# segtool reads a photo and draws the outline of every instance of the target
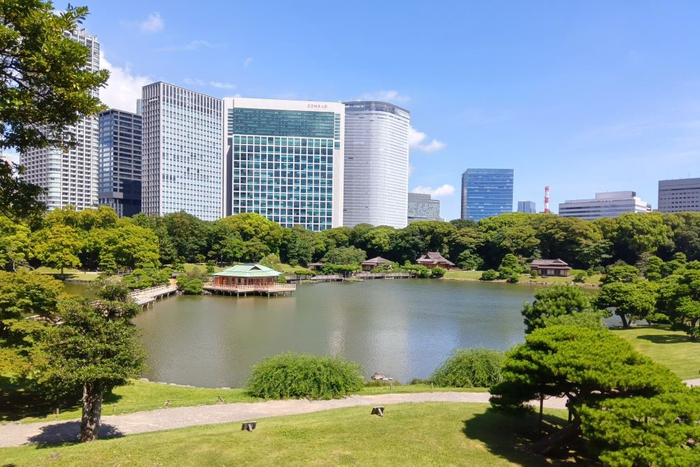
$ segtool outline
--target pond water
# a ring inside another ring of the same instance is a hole
[[[458,347],[481,347],[505,350],[524,340],[524,328],[520,311],[524,302],[532,300],[535,288],[530,286],[427,280],[380,280],[357,283],[330,283],[299,286],[294,297],[271,297],[185,296],[169,298],[157,303],[134,319],[148,354],[146,377],[152,380],[207,387],[240,387],[244,385],[251,366],[267,357],[288,351],[340,356],[360,363],[368,375],[377,371],[404,383],[414,378],[425,378]]]

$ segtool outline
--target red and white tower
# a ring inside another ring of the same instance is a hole
[[[544,213],[548,214],[550,213],[549,204],[550,191],[549,186],[545,186],[544,205]]]

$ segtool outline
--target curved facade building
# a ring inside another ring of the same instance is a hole
[[[390,103],[370,101],[345,102],[345,164],[344,187],[344,225],[351,227],[361,223],[390,226],[403,229],[407,224],[409,163],[409,142],[410,112]]]

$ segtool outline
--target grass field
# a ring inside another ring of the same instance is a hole
[[[527,452],[522,446],[529,441],[526,437],[537,429],[536,415],[525,418],[509,417],[488,411],[486,404],[423,403],[419,404],[400,404],[386,407],[385,417],[370,416],[370,407],[357,407],[310,414],[264,419],[259,420],[257,429],[251,433],[241,430],[238,423],[195,427],[98,441],[93,443],[44,447],[28,446],[0,449],[2,464],[16,467],[49,465],[53,467],[82,465],[119,466],[213,466],[234,465],[267,466],[335,466],[358,465],[397,466],[520,466],[535,467],[557,465]],[[564,411],[548,411],[549,423],[563,423]]]
[[[666,366],[683,379],[691,379],[700,378],[700,342],[692,342],[684,332],[670,330],[666,327],[660,326],[640,326],[628,329],[614,329],[615,334],[630,342],[636,350],[648,356],[657,362]]]
[[[519,283],[526,284],[540,284],[544,285],[555,284],[573,284],[573,275],[568,277],[539,277],[533,278],[528,274],[521,274]],[[451,280],[476,281],[480,279],[483,271],[447,271],[442,279]],[[596,286],[600,285],[601,275],[597,274],[590,277],[586,277],[586,282],[582,285],[592,285]],[[496,282],[505,283],[504,279],[503,281],[491,281]]]
[[[86,272],[76,269],[64,268],[65,279],[75,279],[92,281],[98,278],[98,272]],[[60,279],[60,269],[51,268],[42,266],[34,270],[39,273],[53,276],[57,279]]]
[[[136,380],[129,385],[116,388],[113,393],[105,398],[103,409],[104,415],[123,414],[162,408],[166,405],[170,407],[208,405],[220,403],[220,399],[227,403],[260,401],[261,399],[249,396],[244,389],[224,389],[177,386]],[[7,379],[0,377],[0,423],[18,420],[25,423],[47,420],[69,420],[79,418],[81,413],[79,406],[61,407],[57,415],[53,406],[39,403],[37,395],[26,391],[22,388],[11,385]],[[424,384],[415,385],[367,386],[361,390],[360,395],[368,395],[392,393],[409,393],[459,391],[482,392],[488,388],[472,388],[468,389],[450,388],[439,388]]]

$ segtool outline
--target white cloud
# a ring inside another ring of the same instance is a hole
[[[103,103],[109,107],[132,112],[136,111],[136,99],[141,98],[143,86],[151,83],[154,80],[148,76],[132,74],[129,63],[123,68],[114,66],[104,57],[104,53],[100,51],[100,66],[110,72],[110,76],[106,87],[100,90],[100,97]]]
[[[410,100],[409,96],[402,94],[395,90],[383,90],[371,93],[366,93],[361,96],[361,100],[372,100],[392,102],[406,102]]]
[[[430,194],[434,198],[438,197],[442,197],[452,195],[455,191],[455,187],[449,184],[445,184],[435,189],[429,187],[419,186],[413,189],[412,192],[415,193]]]
[[[234,89],[236,86],[233,84],[225,82],[212,81],[208,84],[213,87],[215,88],[224,89]]]
[[[423,152],[432,153],[440,150],[446,147],[446,143],[440,141],[435,139],[426,144],[424,142],[427,138],[427,134],[419,131],[412,127],[410,127],[409,132],[409,147]]]
[[[244,63],[244,67],[248,67],[254,60],[254,58],[253,57],[249,57],[245,59]]]
[[[139,23],[139,27],[141,32],[150,33],[156,33],[164,30],[164,22],[160,14],[156,12],[157,13],[150,13],[146,20]]]
[[[192,85],[194,85],[205,86],[207,82],[201,79],[196,79],[186,78],[183,80],[185,84]]]
[[[163,52],[189,51],[198,50],[204,48],[211,48],[209,49],[220,48],[224,46],[221,44],[213,44],[205,40],[194,40],[187,44],[176,46],[172,46],[164,47],[157,50]]]

